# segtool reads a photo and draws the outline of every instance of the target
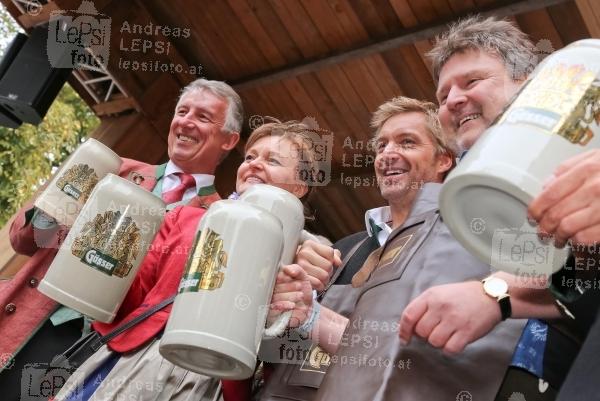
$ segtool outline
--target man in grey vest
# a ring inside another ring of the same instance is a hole
[[[503,322],[484,339],[472,344],[461,359],[450,359],[424,341],[414,341],[409,345],[403,345],[398,337],[398,323],[403,309],[413,299],[432,286],[468,280],[480,280],[489,275],[490,268],[473,257],[453,238],[439,216],[437,201],[442,179],[453,164],[453,153],[448,147],[448,140],[440,134],[438,122],[432,115],[435,109],[431,104],[405,98],[398,98],[381,106],[374,115],[376,158],[375,169],[382,195],[389,203],[387,237],[382,246],[372,253],[362,267],[352,278],[352,290],[345,293],[347,297],[339,297],[340,303],[326,307],[312,302],[302,291],[294,290],[294,279],[302,279],[303,274],[300,268],[287,272],[287,279],[279,278],[273,302],[275,308],[288,309],[294,302],[294,322],[301,323],[299,330],[330,354],[329,366],[316,397],[317,400],[436,400],[469,398],[487,400],[493,399],[499,387],[524,324],[520,321]],[[347,319],[335,312],[347,314]]]

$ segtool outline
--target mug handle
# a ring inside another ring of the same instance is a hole
[[[278,316],[274,322],[270,326],[265,329],[264,333],[264,337],[268,338],[272,338],[277,337],[283,334],[288,325],[292,315],[292,311],[286,311]],[[300,236],[300,243],[310,240],[317,242],[320,242],[317,237],[310,233],[305,230],[302,230]]]

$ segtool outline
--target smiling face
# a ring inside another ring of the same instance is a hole
[[[186,173],[198,173],[213,174],[224,154],[233,148],[239,139],[239,134],[222,132],[227,110],[227,101],[206,90],[195,90],[184,95],[177,105],[170,127],[168,138],[168,150],[169,158]]]
[[[306,194],[308,190],[307,185],[298,177],[298,147],[288,139],[277,136],[268,135],[259,139],[246,150],[244,162],[238,168],[236,184],[236,191],[241,194],[253,184],[260,183],[273,185],[288,191],[300,198]]]
[[[436,94],[439,104],[439,119],[445,134],[454,136],[462,149],[469,149],[502,111],[512,97],[520,87],[522,83],[511,79],[505,66],[500,58],[481,51],[469,49],[451,56],[441,69],[438,87]]]
[[[376,149],[375,171],[380,188],[381,194],[388,202],[403,201],[411,193],[416,194],[424,182],[441,182],[445,172],[451,168],[452,160],[448,154],[436,154],[436,146],[428,130],[425,114],[418,112],[405,112],[394,115],[383,124],[375,139]]]

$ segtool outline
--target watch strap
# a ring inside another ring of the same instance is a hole
[[[511,317],[512,313],[512,309],[510,300],[510,296],[507,294],[505,294],[497,298],[498,304],[500,308],[502,321],[506,320],[507,318]]]

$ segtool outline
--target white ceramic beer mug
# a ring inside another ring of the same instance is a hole
[[[528,81],[494,125],[488,129],[447,177],[440,196],[441,214],[454,236],[472,253],[495,268],[516,274],[530,274],[546,276],[560,269],[568,256],[569,248],[559,249],[538,240],[536,229],[528,224],[526,212],[528,203],[541,192],[544,180],[551,176],[560,163],[578,154],[600,146],[600,40],[589,39],[576,42],[546,58],[536,69]]]
[[[238,201],[226,200],[213,203],[201,221],[197,238],[188,261],[172,311],[160,344],[160,353],[168,360],[189,370],[218,378],[239,379],[250,377],[254,372],[258,350],[263,335],[267,312],[279,265],[292,263],[299,241],[311,236],[302,231],[304,220],[302,204],[294,195],[280,188],[262,184],[256,184],[249,188]],[[288,324],[284,320],[282,329]]]
[[[75,151],[64,163],[46,188],[34,203],[36,207],[55,219],[59,223],[68,227],[72,226],[81,209],[90,195],[95,185],[105,176],[110,173],[117,174],[122,163],[121,158],[109,148],[91,137],[78,147]]]
[[[44,278],[38,286],[39,291],[51,298],[99,321],[108,323],[113,320],[135,276],[137,270],[162,222],[165,211],[164,201],[133,183],[113,174],[109,174],[97,184],[58,252]]]

